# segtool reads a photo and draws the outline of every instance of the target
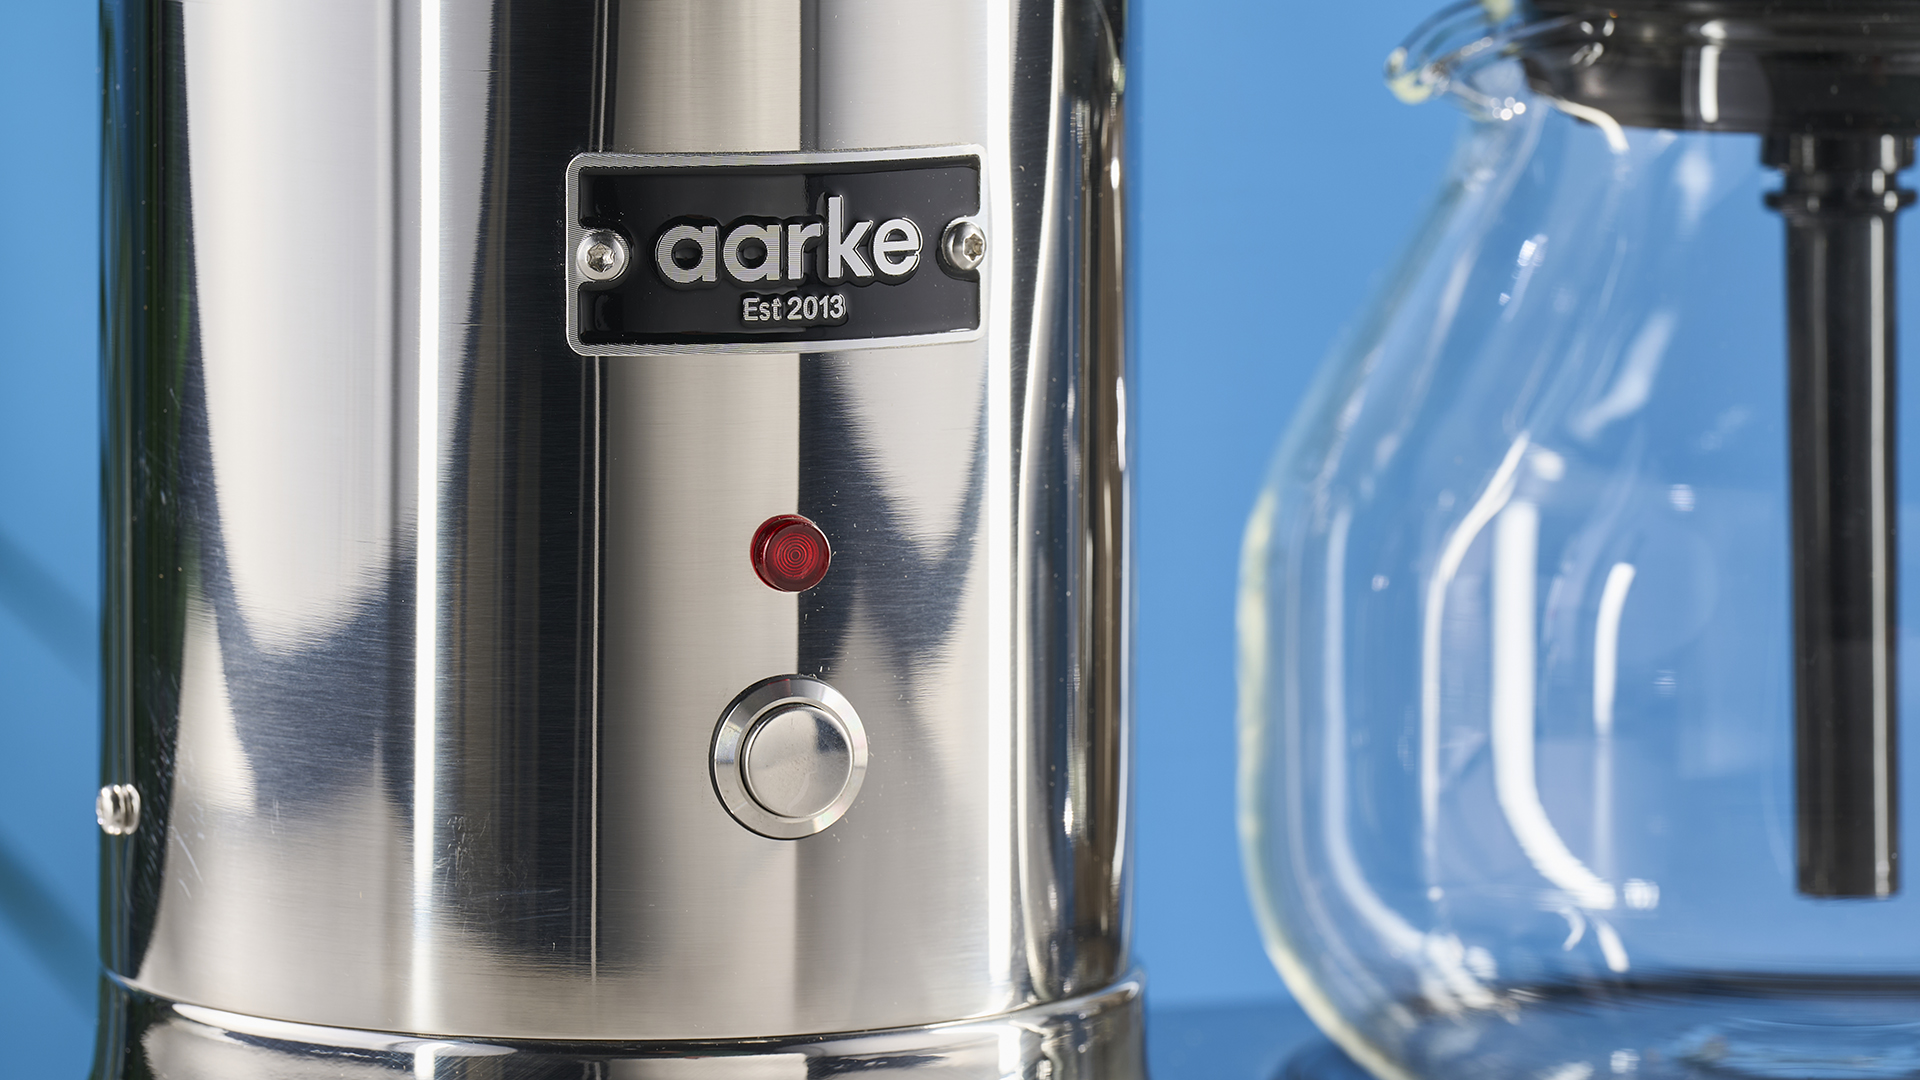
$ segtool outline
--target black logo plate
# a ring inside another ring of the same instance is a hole
[[[569,167],[568,275],[569,329],[573,347],[583,354],[770,351],[919,343],[975,337],[980,331],[984,253],[979,149],[964,147],[929,151],[750,155],[582,155]]]

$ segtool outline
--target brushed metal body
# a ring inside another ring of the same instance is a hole
[[[653,0],[535,5],[504,0],[117,0],[107,5],[108,783],[133,783],[145,801],[139,829],[104,841],[105,963],[127,991],[196,1007],[336,1028],[512,1039],[718,1040],[909,1027],[985,1017],[1099,991],[1127,974],[1127,449],[1121,314],[1120,73],[1112,14],[1096,0],[968,0],[915,6],[868,0]],[[566,345],[564,205],[567,163],[580,152],[749,154],[961,144],[983,147],[983,218],[990,222],[983,333],[974,341],[828,352],[579,357]],[[863,790],[843,819],[816,837],[773,841],[740,827],[714,796],[707,756],[719,714],[745,686],[787,671],[821,677],[857,705],[872,748]],[[834,542],[833,571],[814,591],[780,594],[757,581],[745,551],[759,521],[796,511],[818,522]]]

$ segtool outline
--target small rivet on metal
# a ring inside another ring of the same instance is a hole
[[[970,272],[976,270],[984,261],[986,250],[986,238],[984,230],[977,222],[969,218],[958,218],[949,223],[943,233],[940,248],[941,257],[948,266],[959,272]]]
[[[141,801],[137,790],[130,784],[113,784],[102,787],[96,800],[96,818],[101,829],[108,835],[123,836],[131,834],[138,828],[141,814]]]
[[[629,262],[629,246],[623,237],[610,230],[593,230],[583,237],[576,252],[576,264],[581,275],[590,281],[609,282],[619,278],[625,271]]]

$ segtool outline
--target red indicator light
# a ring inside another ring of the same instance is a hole
[[[825,535],[808,519],[795,515],[781,515],[769,519],[756,530],[750,552],[754,569],[763,582],[776,590],[796,592],[812,588],[824,578],[831,562],[831,552]]]

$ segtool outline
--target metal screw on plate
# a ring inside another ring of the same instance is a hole
[[[620,277],[628,266],[630,254],[628,245],[624,238],[610,230],[593,230],[583,237],[576,252],[576,264],[582,276],[591,281],[610,282]]]
[[[973,272],[985,261],[986,237],[983,229],[977,222],[969,218],[958,218],[948,224],[943,233],[940,248],[942,260],[952,269],[962,272]]]
[[[96,800],[96,818],[101,829],[109,835],[122,836],[132,834],[139,826],[141,806],[139,792],[130,784],[115,784],[102,787]]]

